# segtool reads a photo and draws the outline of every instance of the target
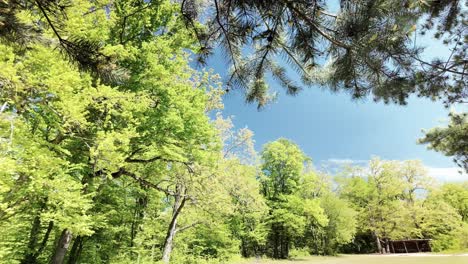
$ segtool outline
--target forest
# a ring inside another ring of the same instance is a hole
[[[268,86],[275,81],[289,94],[296,95],[305,86],[322,84],[334,91],[343,90],[355,98],[368,97],[388,103],[405,104],[408,97],[414,95],[443,101],[448,106],[467,103],[466,6],[460,1],[374,1],[340,1],[341,15],[326,13],[324,1],[256,1],[82,0],[0,0],[0,263],[42,264],[125,263],[216,264],[247,258],[288,259],[303,255],[390,253],[390,241],[402,239],[430,239],[432,252],[468,251],[468,181],[443,183],[430,176],[420,160],[386,160],[375,156],[364,166],[345,166],[333,173],[321,170],[293,139],[279,138],[256,150],[254,130],[234,126],[233,117],[223,115],[223,97],[233,89],[244,91],[245,101],[262,107],[275,99]],[[450,125],[429,130],[418,142],[454,159],[461,171],[468,171],[468,118],[466,113],[451,112]],[[416,29],[413,20],[432,18],[417,25],[436,35],[453,48],[449,61],[421,61],[409,40]],[[204,64],[215,48],[224,49],[231,70],[228,76],[220,76]],[[287,63],[302,75],[303,84],[294,83],[281,63]],[[321,62],[328,56],[335,57],[334,65]],[[347,12],[356,12],[352,21],[345,20]]]

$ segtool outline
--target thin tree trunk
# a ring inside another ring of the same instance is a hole
[[[378,253],[382,254],[383,253],[381,243],[379,238],[376,232],[374,232],[375,240],[376,238],[376,243],[378,251]]]
[[[132,248],[134,244],[134,239],[136,235],[136,224],[137,226],[136,220],[137,216],[137,209],[138,211],[137,207],[134,212],[133,220],[132,221],[130,231],[130,247]]]
[[[53,221],[50,221],[47,228],[46,232],[37,250],[36,251],[36,246],[40,230],[41,220],[40,222],[40,217],[39,215],[34,218],[32,227],[31,229],[27,252],[23,259],[22,259],[20,263],[23,264],[30,264],[37,263],[37,257],[41,254],[47,243],[50,234],[54,224]]]
[[[80,256],[83,245],[83,237],[81,236],[77,236],[73,243],[73,245],[70,251],[70,253],[69,258],[67,263],[69,264],[73,264],[77,263],[79,256]]]
[[[35,249],[40,228],[41,221],[40,220],[40,216],[38,215],[34,217],[34,218],[30,233],[28,245],[26,254],[25,255],[20,264],[36,263],[36,258],[34,257],[35,253]]]
[[[173,245],[173,242],[175,235],[177,219],[174,219],[174,220],[170,226],[165,241],[163,250],[162,261],[165,263],[169,263]]]
[[[247,258],[248,256],[247,252],[246,243],[244,238],[241,238],[241,253],[242,257]]]
[[[154,261],[155,257],[155,249],[156,245],[154,241],[152,242],[151,251],[151,261]],[[154,240],[154,237],[152,237],[152,240]]]
[[[319,255],[318,240],[317,234],[316,233],[314,229],[312,229],[312,237],[314,242],[315,250],[315,254],[318,255]]]
[[[274,236],[273,247],[273,257],[274,259],[278,259],[279,257],[278,251],[279,247],[279,234],[277,228],[278,228],[275,224],[273,228],[274,230]]]
[[[54,223],[53,221],[49,221],[48,227],[41,243],[35,254],[35,258],[37,259],[37,257],[41,254],[45,247],[47,243],[54,225]]]
[[[177,193],[174,204],[172,218],[170,223],[168,229],[165,240],[163,249],[162,260],[165,263],[169,263],[173,245],[173,241],[176,233],[177,224],[177,220],[180,213],[185,204],[186,200],[186,197],[182,197],[183,192],[185,195],[185,191],[183,191],[183,186]]]
[[[326,254],[326,250],[325,237],[323,233],[320,234],[321,240],[320,238],[321,243],[321,247],[322,255],[325,256]]]
[[[289,237],[286,237],[284,243],[284,253],[283,258],[286,259],[289,257]]]
[[[54,253],[50,262],[52,264],[60,264],[64,263],[65,257],[67,253],[69,247],[73,238],[72,233],[69,229],[65,228],[62,232],[60,238],[56,247]],[[91,185],[93,182],[93,176],[89,175],[90,174],[86,174],[82,177],[81,182],[83,186],[82,191],[83,194],[87,194]],[[71,261],[76,261],[75,256],[77,252],[75,248],[75,242],[72,249],[73,256],[71,254]],[[81,236],[78,236],[76,240],[80,240]],[[95,195],[92,200],[96,199]]]
[[[281,233],[279,240],[279,247],[280,247],[279,252],[279,256],[282,260],[284,257],[284,251],[283,247],[284,243],[283,240],[283,236]]]
[[[55,250],[55,252],[51,260],[51,264],[63,264],[69,246],[72,239],[72,233],[69,229],[64,229],[61,235]]]
[[[148,200],[149,199],[145,196],[141,197],[139,197],[135,199],[135,208],[133,216],[133,218],[131,226],[131,230],[130,235],[131,235],[130,240],[130,247],[134,247],[134,241],[137,235],[139,226],[141,225],[141,222],[144,217],[144,213],[147,206]],[[144,189],[146,189],[145,186],[140,186]]]

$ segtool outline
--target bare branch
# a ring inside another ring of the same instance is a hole
[[[187,225],[183,227],[177,229],[176,232],[176,233],[185,231],[186,230],[194,227],[205,222],[200,221],[197,221],[189,225]]]

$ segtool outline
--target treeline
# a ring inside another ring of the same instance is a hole
[[[368,169],[349,168],[336,180],[314,169],[311,161],[296,144],[283,138],[267,144],[259,155],[254,150],[253,133],[247,129],[235,129],[230,118],[221,116],[223,90],[218,77],[209,71],[196,71],[189,66],[189,51],[197,48],[197,41],[177,13],[179,6],[168,1],[153,1],[148,5],[141,1],[82,1],[76,0],[73,5],[55,6],[55,1],[1,3],[0,15],[9,19],[0,22],[0,262],[5,263],[150,263],[158,261],[176,263],[224,263],[235,255],[286,258],[302,252],[317,254],[384,251],[388,240],[405,237],[432,238],[434,250],[466,248],[467,218],[467,184],[448,184],[440,187],[430,184],[420,163],[414,162],[399,163],[374,160]]]
[[[377,159],[373,159],[366,168],[348,168],[336,179],[339,196],[349,202],[357,214],[358,227],[352,243],[344,246],[342,251],[356,253],[377,252],[386,253],[390,252],[390,240],[426,238],[431,239],[431,247],[433,251],[454,250],[466,249],[468,245],[468,182],[460,183],[446,183],[442,185],[437,184],[435,179],[427,175],[427,171],[420,161],[384,161]]]

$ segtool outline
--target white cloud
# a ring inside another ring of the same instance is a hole
[[[428,174],[433,177],[442,182],[453,182],[464,181],[468,181],[468,174],[464,172],[462,173],[458,172],[461,170],[459,167],[447,167],[443,168],[431,167],[426,167],[428,171]]]
[[[321,160],[318,167],[319,167],[321,171],[331,174],[335,174],[340,172],[344,167],[349,166],[357,166],[366,167],[369,161],[370,160],[355,160],[347,158],[342,159],[340,158],[333,158],[325,160]]]
[[[362,164],[367,163],[370,161],[368,160],[362,160],[344,159],[330,159],[322,161],[324,163],[331,163],[339,165],[346,164]]]
[[[466,172],[460,173],[460,168],[455,166],[451,167],[435,167],[425,166],[428,171],[428,175],[433,177],[441,182],[453,182],[468,181],[468,175]],[[340,171],[344,166],[349,165],[353,165],[358,166],[367,167],[369,160],[355,160],[347,158],[342,159],[340,158],[330,158],[332,159],[322,160],[320,166],[330,173],[336,173]]]

